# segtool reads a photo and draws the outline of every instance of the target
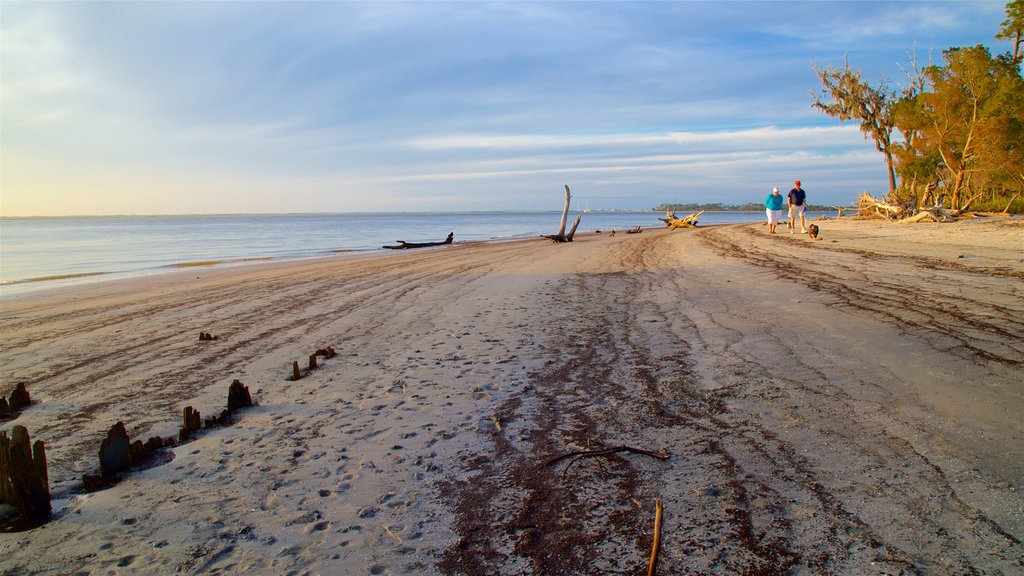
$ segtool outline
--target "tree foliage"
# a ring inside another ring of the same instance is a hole
[[[890,194],[896,190],[896,185],[893,156],[891,150],[893,129],[892,104],[895,94],[883,84],[876,88],[872,87],[862,79],[860,71],[851,69],[847,60],[842,68],[830,66],[820,67],[814,64],[814,69],[822,83],[824,89],[819,93],[811,92],[815,99],[813,107],[829,116],[837,118],[842,122],[853,120],[860,121],[860,130],[874,141],[876,148],[885,157],[890,188]]]
[[[977,184],[984,182],[989,187],[1019,190],[1024,181],[1020,175],[1021,157],[1021,128],[1024,121],[1024,82],[1010,58],[992,58],[987,48],[980,46],[944,50],[944,65],[931,65],[922,70],[926,88],[918,93],[907,94],[893,107],[896,126],[904,136],[904,143],[895,149],[901,178],[942,187],[952,209],[966,209],[977,195]]]
[[[1007,15],[1006,19],[1002,22],[999,30],[995,37],[997,39],[1010,41],[1013,43],[1012,52],[1012,58],[1017,64],[1021,64],[1021,60],[1024,55],[1021,50],[1022,44],[1022,34],[1024,34],[1024,0],[1013,0],[1007,3],[1005,10]]]

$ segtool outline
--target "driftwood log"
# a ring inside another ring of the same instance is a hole
[[[658,218],[662,221],[665,222],[667,227],[672,229],[681,228],[691,228],[696,227],[699,217],[703,214],[703,210],[689,215],[683,218],[677,218],[674,211],[668,210],[665,218]]]
[[[388,249],[409,249],[429,247],[447,245],[453,243],[454,234],[452,231],[444,241],[436,242],[424,242],[420,243],[406,242],[402,240],[396,240],[399,244],[394,246],[386,245],[381,248]]]
[[[567,235],[565,229],[567,224],[567,220],[571,199],[571,193],[568,185],[564,185],[565,196],[565,200],[558,233],[553,235],[545,235],[544,237],[556,242],[572,242],[576,230],[583,216],[578,214]]]

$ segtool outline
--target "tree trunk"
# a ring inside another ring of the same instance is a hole
[[[884,155],[887,167],[890,195],[895,194],[896,190],[896,182],[894,164],[892,154],[888,150],[884,151]]]
[[[567,221],[567,217],[570,206],[571,194],[568,185],[564,185],[565,193],[565,201],[563,211],[560,222],[560,225],[557,236],[564,237]]]

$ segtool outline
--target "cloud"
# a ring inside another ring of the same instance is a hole
[[[435,210],[546,207],[548,191],[570,180],[595,199],[593,208],[647,207],[653,201],[687,200],[732,201],[767,182],[792,180],[792,173],[815,174],[819,193],[849,194],[852,187],[886,185],[879,157],[854,126],[839,125],[811,109],[808,91],[818,84],[809,62],[840,63],[844,53],[869,76],[890,71],[922,33],[939,48],[990,37],[1003,15],[1001,2],[888,3],[750,2],[705,3],[401,2],[208,3],[126,2],[6,3],[0,27],[3,62],[2,193],[4,214],[91,212],[156,211],[229,212],[243,204],[267,211],[296,211],[296,204],[331,210],[385,210],[403,205]]]

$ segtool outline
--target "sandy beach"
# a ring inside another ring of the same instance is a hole
[[[400,253],[196,269],[19,297],[0,303],[0,393],[23,381],[36,402],[2,428],[20,424],[46,443],[54,511],[52,521],[31,531],[0,534],[0,572],[7,574],[646,574],[653,539],[655,500],[664,503],[658,574],[1024,574],[1024,219],[982,218],[952,224],[903,225],[849,219],[820,221],[821,240],[751,224],[629,234],[583,233],[570,245],[540,239],[468,244]],[[258,406],[239,411],[233,422],[165,452],[163,464],[132,472],[107,489],[85,493],[80,478],[98,472],[98,446],[109,427],[122,420],[132,438],[176,436],[184,405],[211,415],[224,407],[228,385],[236,378],[249,387]],[[291,364],[328,345],[339,353],[298,381],[291,381]],[[575,452],[635,448],[562,458]],[[199,342],[201,330],[218,338]]]

